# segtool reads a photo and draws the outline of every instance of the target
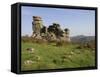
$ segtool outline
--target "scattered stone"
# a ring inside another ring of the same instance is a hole
[[[36,49],[32,48],[27,48],[26,50],[30,53],[34,53],[34,50]]]
[[[41,57],[40,56],[36,56],[36,60],[39,61],[40,61]]]
[[[67,61],[71,59],[72,56],[70,55],[65,55],[67,56],[63,56],[62,59],[62,63]]]
[[[68,58],[71,58],[73,56],[69,55],[68,54]]]
[[[71,51],[70,54],[73,55],[75,53]]]
[[[31,60],[28,60],[24,61],[25,66],[26,65],[29,65],[34,63],[35,62]]]

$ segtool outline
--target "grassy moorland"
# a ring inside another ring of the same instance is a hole
[[[55,43],[51,43],[47,44],[43,43],[39,44],[40,43],[23,42],[22,43],[21,61],[21,70],[35,70],[50,69],[54,69],[67,68],[71,68],[84,67],[95,66],[95,53],[92,49],[88,48],[78,48],[78,45],[76,44],[70,44],[62,46],[56,46]],[[27,51],[27,48],[34,48],[34,51],[31,53]]]

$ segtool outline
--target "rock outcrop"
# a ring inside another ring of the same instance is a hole
[[[43,21],[41,17],[37,16],[33,16],[32,27],[33,31],[32,38],[44,40],[51,41],[61,41],[70,42],[70,34],[69,36],[70,32],[69,29],[65,28],[67,29],[62,30],[60,26],[60,24],[56,23],[54,23],[47,28],[47,27],[43,25]]]

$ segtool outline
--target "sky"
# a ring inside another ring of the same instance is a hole
[[[95,11],[93,10],[86,10],[74,9],[70,9],[54,8],[38,7],[22,6],[21,9],[21,30],[22,28],[21,32],[23,37],[23,35],[27,35],[31,36],[32,34],[32,16],[38,16],[42,17],[43,23],[43,25],[47,26],[47,27],[53,23],[55,22],[60,24],[62,29],[67,28],[70,30],[70,36],[84,35],[87,36],[94,36],[95,34]]]

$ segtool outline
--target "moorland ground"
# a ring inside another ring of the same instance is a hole
[[[39,44],[41,43],[24,42],[22,40],[21,47],[21,70],[37,70],[50,69],[71,68],[84,67],[88,67],[95,66],[95,53],[92,49],[88,48],[78,48],[79,45],[77,44],[71,44],[60,46],[56,46],[56,44],[55,43],[51,43],[47,44],[43,43]],[[34,52],[32,53],[28,52],[27,49],[28,48],[33,48],[34,50]]]

